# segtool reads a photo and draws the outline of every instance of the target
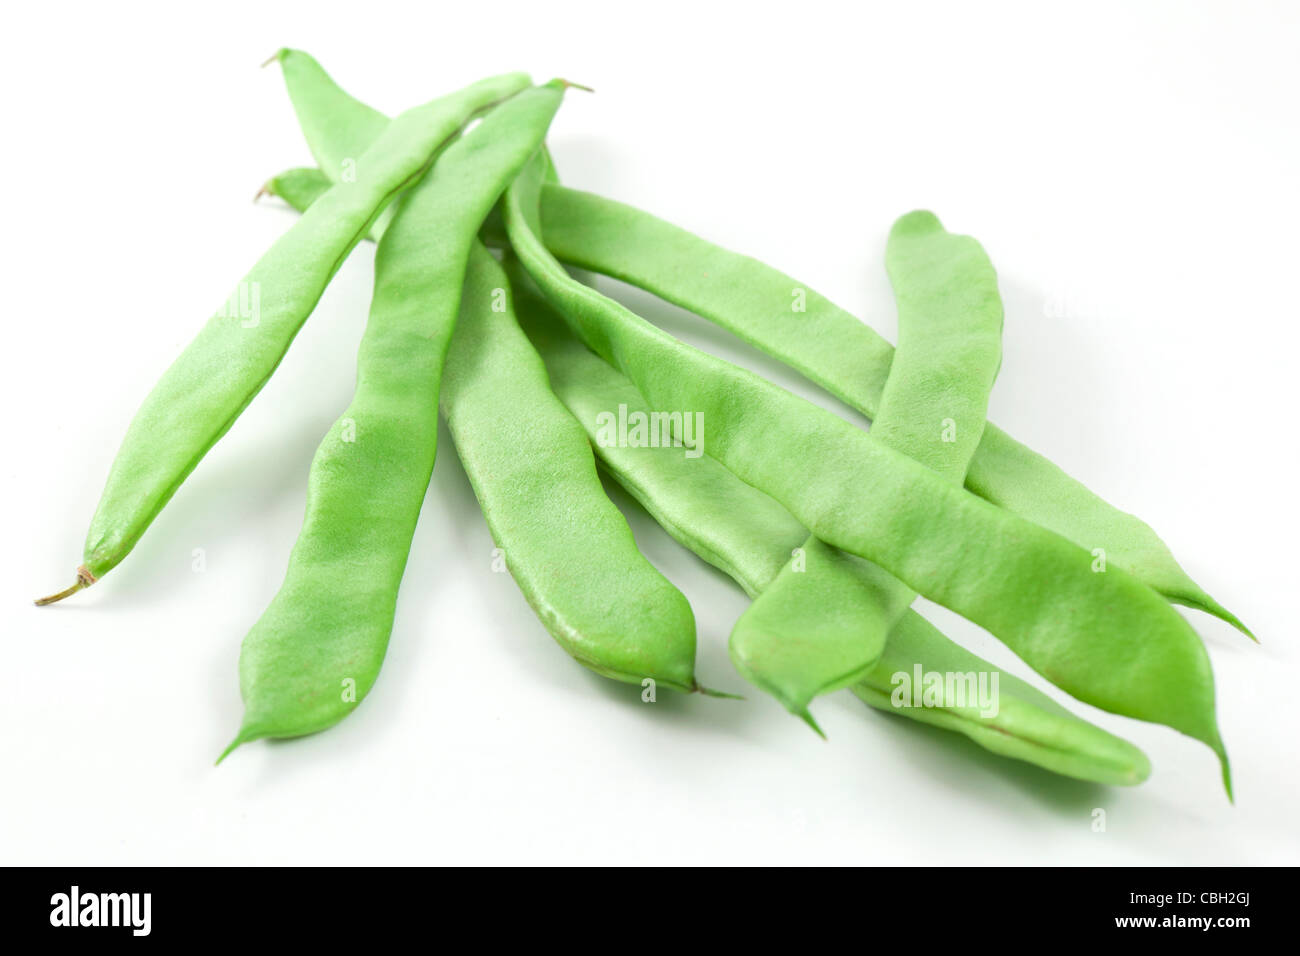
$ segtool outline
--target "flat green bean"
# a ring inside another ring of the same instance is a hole
[[[328,171],[325,181],[326,185],[345,181],[354,169],[357,159],[382,133],[390,120],[387,116],[355,100],[345,108],[338,108],[338,86],[315,59],[305,52],[283,47],[273,59],[279,63],[288,93],[309,149],[319,168]],[[371,238],[377,240],[391,220],[395,207],[389,206],[372,225]]]
[[[970,237],[949,234],[931,213],[915,212],[899,219],[891,230],[885,258],[899,310],[899,344],[872,434],[884,444],[915,459],[960,486],[983,431],[988,397],[1001,360],[1002,307],[995,272],[980,244]],[[807,707],[814,697],[857,683],[874,669],[890,632],[916,595],[907,586],[876,566],[850,557],[813,536],[736,622],[729,644],[732,660],[742,675],[777,698],[789,710],[820,732]]]
[[[921,211],[902,216],[892,227],[886,249],[886,265],[898,308],[899,342],[871,431],[876,439],[914,459],[960,487],[985,431],[989,395],[1001,364],[1003,311],[994,269],[981,245],[972,237],[948,234],[933,214]]]
[[[557,642],[580,663],[605,676],[635,684],[650,680],[685,692],[699,689],[694,676],[695,622],[689,603],[640,553],[625,519],[605,495],[583,430],[551,392],[541,360],[516,323],[506,274],[483,246],[476,244],[470,263],[460,320],[450,351],[440,400],[451,434],[489,526],[508,567],[538,617]]]
[[[157,383],[128,428],[87,535],[84,557],[73,586],[37,603],[51,603],[95,582],[123,559],[202,457],[226,432],[272,374],[341,263],[392,199],[419,179],[436,150],[476,112],[525,88],[530,80],[520,73],[482,81],[450,96],[408,111],[390,123],[358,160],[355,180],[328,191],[272,246]]]
[[[682,448],[619,445],[599,442],[598,415],[621,405],[645,414],[650,408],[634,384],[576,340],[528,282],[511,273],[520,320],[545,361],[553,390],[586,430],[603,468],[679,542],[734,579],[750,597],[759,595],[777,578],[790,551],[804,541],[808,531],[774,499],[736,477],[708,454],[694,460],[686,458]],[[1073,715],[1041,691],[953,644],[916,611],[907,610],[889,635],[884,654],[853,692],[873,707],[959,733],[994,753],[1028,762],[1060,774],[1108,784],[1133,785],[1147,778],[1151,767],[1145,755],[1133,745]],[[912,675],[918,666],[927,674],[974,673],[998,676],[1000,705],[995,715],[971,706],[895,707],[891,699],[898,674]],[[847,560],[867,563],[839,552]]]
[[[821,540],[876,563],[913,589],[989,630],[1041,674],[1078,699],[1116,713],[1165,724],[1207,744],[1220,757],[1225,788],[1231,789],[1228,762],[1215,720],[1213,679],[1205,649],[1188,623],[1151,589],[1114,565],[1095,573],[1092,555],[1061,536],[962,490],[834,415],[746,371],[684,345],[568,275],[539,239],[542,166],[534,159],[507,190],[504,201],[505,223],[513,249],[542,291],[587,346],[625,373],[655,407],[696,412],[708,422],[709,450],[738,477],[773,496]]]
[[[316,60],[305,52],[283,47],[274,57],[283,72],[286,88],[308,146],[317,164],[331,182],[342,181],[362,153],[383,133],[389,122],[387,116],[349,97],[350,103],[340,103],[339,95],[342,91]]]
[[[306,514],[282,587],[244,641],[240,657],[241,692],[246,707],[242,726],[223,756],[244,742],[267,737],[295,737],[328,728],[350,714],[374,685],[392,630],[398,590],[435,458],[440,383],[474,239],[486,215],[526,160],[537,151],[563,96],[564,83],[557,81],[519,93],[445,150],[425,178],[406,195],[377,249],[372,307],[358,353],[357,386],[352,402],[318,448],[310,473]]]

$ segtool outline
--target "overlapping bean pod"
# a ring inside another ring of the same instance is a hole
[[[919,461],[960,486],[984,428],[988,397],[1001,360],[1002,307],[993,266],[976,240],[947,233],[932,213],[916,212],[902,217],[892,228],[885,257],[899,309],[899,344],[872,434],[884,444]],[[730,638],[730,654],[738,670],[818,730],[807,706],[815,696],[857,683],[877,664],[889,634],[915,596],[907,586],[873,564],[853,559],[813,537],[806,542],[738,620]]]
[[[695,622],[689,603],[638,551],[626,521],[604,493],[584,432],[551,391],[540,358],[516,324],[506,275],[484,246],[476,244],[470,260],[460,319],[448,359],[441,399],[447,423],[486,520],[514,578],[547,630],[576,660],[607,677],[639,684],[648,680],[684,691],[699,690],[694,674]]]

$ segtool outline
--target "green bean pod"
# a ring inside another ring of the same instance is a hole
[[[980,244],[973,237],[949,234],[931,212],[918,211],[900,217],[891,228],[885,258],[898,309],[899,342],[871,431],[876,439],[915,460],[960,487],[985,431],[988,399],[1002,361],[1003,309],[994,268]]]
[[[872,433],[877,439],[960,485],[983,432],[988,396],[1001,361],[1002,308],[995,272],[980,244],[970,237],[949,234],[930,212],[915,212],[898,219],[891,231],[885,257],[899,310],[899,344]],[[728,645],[739,673],[777,698],[789,710],[821,733],[807,707],[815,697],[853,684],[871,672],[884,649],[886,638],[916,595],[910,588],[875,565],[852,558],[813,536],[736,622]]]
[[[541,360],[516,323],[506,274],[483,246],[476,244],[471,259],[458,327],[449,354],[441,401],[450,432],[486,519],[507,566],[542,623],[561,646],[579,662],[606,677],[639,684],[649,680],[683,691],[694,691],[695,621],[688,601],[640,554],[626,520],[604,493],[584,431],[550,390]]]
[[[341,263],[392,199],[419,179],[437,149],[476,112],[525,88],[530,81],[521,73],[482,81],[454,94],[408,111],[392,121],[357,161],[355,182],[344,183],[322,196],[284,236],[277,240],[157,383],[128,428],[87,535],[84,558],[72,588],[37,603],[50,603],[98,580],[122,560],[203,456],[226,432],[272,374]]]
[[[774,499],[738,478],[707,454],[696,460],[686,458],[682,448],[637,447],[599,442],[598,415],[621,404],[631,411],[649,412],[648,405],[633,383],[576,340],[527,282],[511,273],[520,319],[544,360],[554,392],[586,430],[603,468],[679,542],[734,579],[749,596],[758,596],[777,578],[791,550],[802,545],[808,531]],[[916,612],[907,609],[890,633],[884,654],[861,682],[852,691],[875,708],[957,732],[990,751],[1072,777],[1109,784],[1133,785],[1147,778],[1151,766],[1143,753],[1131,744],[1075,716],[1039,690],[955,645]],[[967,672],[998,676],[1000,705],[995,715],[970,707],[895,707],[891,699],[898,673],[912,675],[918,666],[926,673]],[[845,560],[868,564],[839,552]]]
[[[1063,775],[1110,785],[1136,785],[1148,778],[1151,766],[1145,754],[1132,744],[1076,716],[1041,691],[952,642],[918,612],[908,610],[891,632],[884,653],[867,678],[851,687],[854,694],[874,708],[963,734],[992,753],[1026,761]],[[900,676],[919,673],[927,675],[975,675],[997,681],[997,712],[992,714],[969,702],[947,703],[940,706],[915,706],[900,694]]]
[[[300,50],[282,47],[273,58],[280,66],[288,93],[309,149],[318,166],[330,182],[340,182],[355,161],[384,131],[390,121],[388,116],[346,95],[314,58]]]
[[[1114,565],[1097,574],[1091,554],[1061,536],[960,489],[838,417],[744,370],[680,343],[611,300],[570,278],[539,239],[542,165],[533,160],[505,193],[505,220],[512,247],[545,296],[587,346],[626,374],[655,407],[695,412],[708,422],[709,450],[738,477],[773,496],[821,540],[872,561],[918,592],[988,629],[1040,673],[1074,697],[1115,713],[1165,724],[1207,744],[1220,757],[1225,786],[1231,790],[1227,758],[1215,721],[1213,680],[1206,651],[1188,623],[1152,590]]]
[[[310,472],[306,515],[281,589],[245,639],[239,660],[245,715],[238,734],[222,756],[243,743],[265,737],[294,737],[325,729],[347,716],[369,692],[379,673],[393,624],[397,594],[436,454],[438,399],[443,366],[457,316],[469,257],[478,228],[507,184],[538,148],[563,97],[564,84],[558,81],[517,94],[444,152],[430,172],[404,199],[377,249],[372,307],[358,353],[357,387],[352,402],[318,448]]]

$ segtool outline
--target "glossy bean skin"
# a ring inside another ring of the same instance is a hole
[[[870,327],[802,283],[757,260],[731,252],[631,206],[548,182],[541,193],[541,227],[549,251],[567,264],[626,281],[720,325],[748,343],[787,364],[869,418],[877,418],[895,350]],[[1109,562],[1129,572],[1172,601],[1213,614],[1249,635],[1250,631],[1188,576],[1156,533],[1139,518],[1115,508],[1049,461],[991,424],[985,428],[966,474],[966,486],[973,492],[1088,549],[1103,549]],[[383,115],[343,91],[303,53],[285,76],[309,145],[328,175],[342,157],[359,154],[382,129]],[[794,294],[798,292],[802,311],[793,312]]]
[[[236,308],[225,307],[214,315],[155,385],[129,426],[89,529],[77,583],[59,598],[102,577],[124,558],[173,494],[215,442],[221,438],[269,378],[344,259],[391,200],[419,178],[437,148],[475,112],[528,86],[528,77],[518,74],[487,80],[405,113],[391,123],[358,161],[357,180],[324,194],[260,259],[230,297]]]
[[[519,92],[446,150],[423,180],[408,193],[378,245],[371,312],[358,352],[357,386],[351,404],[319,446],[310,471],[306,515],[281,589],[244,640],[240,656],[240,683],[246,712],[240,730],[226,753],[243,743],[264,737],[294,737],[326,729],[350,714],[371,689],[379,673],[392,628],[398,591],[436,454],[438,399],[444,362],[455,325],[468,261],[478,228],[505,187],[541,143],[563,96],[564,84],[554,83]]]
[[[995,271],[981,246],[972,237],[949,234],[931,213],[920,211],[901,217],[891,230],[885,257],[899,311],[899,343],[872,433],[883,443],[960,485],[984,428],[988,397],[1001,362],[1002,307]],[[748,680],[775,696],[788,710],[818,729],[807,707],[815,697],[856,683],[871,671],[883,652],[887,636],[916,596],[910,588],[882,570],[811,537],[736,622],[728,645],[734,665]]]
[[[1092,555],[1066,539],[967,492],[830,413],[746,371],[680,343],[611,300],[571,279],[539,239],[541,167],[532,161],[507,190],[503,211],[512,247],[546,297],[585,344],[627,375],[655,408],[703,413],[711,453],[740,479],[770,494],[821,540],[876,563],[916,591],[985,627],[1040,673],[1074,697],[1113,712],[1167,725],[1207,744],[1220,758],[1226,787],[1230,787],[1226,754],[1215,721],[1213,680],[1207,654],[1194,630],[1155,592],[1116,566],[1095,574]]]
[[[584,431],[550,390],[543,362],[516,323],[506,274],[485,247],[476,244],[467,278],[460,319],[448,359],[441,401],[450,432],[493,536],[512,575],[544,626],[571,656],[594,671],[617,680],[640,684],[648,679],[680,691],[694,691],[695,621],[686,598],[641,555],[626,520],[604,493]],[[493,310],[503,294],[502,311]]]
[[[686,459],[681,449],[609,445],[598,442],[597,415],[621,404],[632,410],[650,411],[634,384],[576,340],[535,291],[516,280],[516,301],[520,318],[546,364],[553,390],[586,430],[603,468],[678,541],[732,578],[750,597],[759,595],[777,578],[791,550],[802,545],[808,531],[774,499],[738,478],[707,454],[696,460]],[[1138,784],[1149,775],[1150,765],[1144,754],[1131,744],[1075,716],[1040,691],[952,643],[916,611],[906,610],[891,632],[882,657],[852,691],[873,707],[963,734],[987,750],[1075,778],[1117,785]],[[912,674],[918,665],[926,672],[971,672],[999,675],[999,713],[990,716],[970,707],[944,709],[893,706],[894,674]],[[868,563],[844,554],[846,560]]]

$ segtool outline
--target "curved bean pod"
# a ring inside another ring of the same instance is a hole
[[[892,227],[886,250],[886,265],[898,307],[899,342],[871,431],[877,440],[905,454],[960,487],[985,431],[989,395],[1001,364],[1003,312],[995,270],[981,246],[973,237],[949,234],[931,212],[918,211],[900,217]]]
[[[960,485],[983,432],[988,396],[1001,361],[1002,308],[995,272],[980,244],[970,237],[949,234],[930,212],[915,212],[901,217],[891,230],[885,258],[899,310],[899,343],[872,433],[875,438]],[[871,672],[884,649],[886,638],[916,595],[907,586],[878,567],[852,558],[812,537],[735,623],[728,649],[738,671],[820,732],[807,707],[815,697],[855,683]]]
[[[991,752],[1029,762],[1063,775],[1113,785],[1136,785],[1148,778],[1151,766],[1145,754],[1132,744],[1076,716],[1041,691],[952,642],[920,614],[909,610],[890,633],[884,654],[870,674],[851,689],[855,695],[874,708],[960,733]],[[926,675],[972,674],[998,678],[997,713],[990,716],[970,704],[938,706],[901,706],[894,701],[899,674],[913,675],[918,669]]]
[[[456,447],[494,538],[523,594],[555,640],[580,663],[607,677],[637,684],[649,679],[685,692],[699,689],[694,676],[695,620],[687,598],[654,568],[638,550],[626,520],[604,493],[584,431],[550,390],[542,361],[516,324],[506,274],[484,247],[476,243],[470,262],[460,320],[448,358],[441,402]],[[508,297],[497,311],[493,305],[503,293]]]
[[[87,535],[84,558],[73,587],[38,603],[50,603],[96,581],[120,562],[212,445],[221,438],[272,374],[341,263],[391,200],[420,177],[436,150],[476,111],[521,91],[530,81],[520,73],[487,80],[405,113],[390,123],[358,161],[356,181],[327,192],[263,256],[232,294],[229,306],[215,314],[155,385],[128,428]]]
[[[514,250],[545,296],[587,346],[625,373],[655,407],[699,412],[709,424],[709,450],[738,477],[778,499],[812,533],[828,543],[872,561],[920,593],[985,627],[1049,680],[1077,698],[1116,713],[1165,724],[1207,744],[1220,757],[1225,787],[1231,790],[1227,758],[1215,721],[1213,680],[1206,652],[1195,632],[1157,593],[1116,567],[1094,574],[1091,555],[1066,539],[959,488],[839,418],[753,374],[680,343],[619,305],[569,277],[539,239],[541,166],[533,160],[507,190],[504,205],[506,226]]]
[[[347,95],[312,56],[300,50],[281,48],[273,59],[279,63],[290,99],[312,156],[329,181],[338,182],[355,161],[384,132],[390,121],[386,115]]]
[[[791,549],[799,546],[808,534],[802,525],[774,499],[737,478],[708,454],[690,461],[680,449],[610,445],[598,442],[597,415],[624,404],[631,411],[648,412],[648,405],[634,384],[576,340],[536,292],[512,273],[519,317],[546,364],[554,392],[586,430],[603,468],[679,542],[734,579],[749,596],[757,596],[777,578]],[[1139,748],[1071,714],[1041,691],[953,644],[916,611],[907,610],[891,632],[882,658],[852,691],[874,707],[963,734],[987,750],[1075,778],[1117,785],[1134,785],[1147,778],[1151,765]],[[894,707],[891,698],[897,673],[912,674],[918,665],[924,672],[997,674],[1000,709],[992,716],[971,707]],[[845,560],[867,563],[843,554]]]
[[[242,643],[240,674],[245,713],[241,729],[222,757],[243,743],[259,738],[300,736],[330,727],[352,712],[376,681],[392,628],[398,590],[435,459],[439,387],[474,238],[489,209],[529,156],[536,152],[563,97],[564,84],[556,82],[519,93],[447,149],[430,172],[404,199],[377,249],[372,307],[358,353],[357,387],[351,404],[318,448],[310,473],[306,515],[281,589]]]

